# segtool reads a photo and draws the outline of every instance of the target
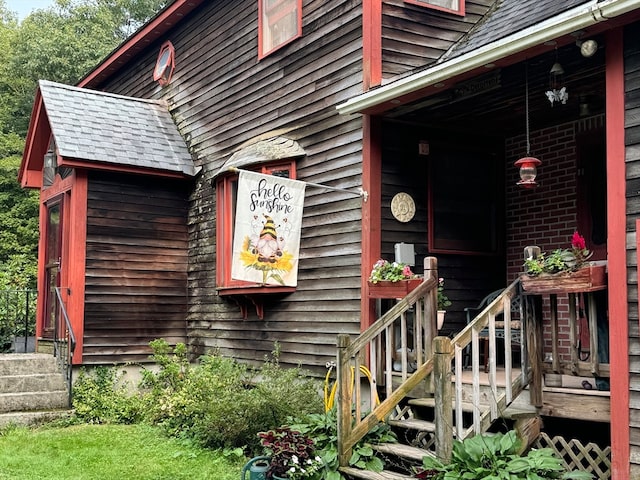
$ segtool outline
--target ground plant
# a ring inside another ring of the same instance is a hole
[[[314,441],[316,454],[322,459],[325,466],[322,478],[326,480],[345,480],[345,478],[338,470],[337,427],[337,415],[335,406],[324,413],[315,413],[299,416],[295,419],[291,419],[291,428],[309,436]],[[370,445],[375,444],[397,442],[397,438],[386,423],[379,423],[360,441],[353,447],[349,465],[359,468],[377,472],[383,471],[384,463],[382,459],[376,455],[374,450]]]
[[[478,435],[461,441],[454,441],[451,461],[446,464],[431,456],[424,457],[422,469],[415,474],[417,478],[436,480],[480,479],[489,480],[517,480],[578,479],[585,480],[594,478],[587,472],[566,472],[561,460],[555,456],[552,450],[547,448],[530,450],[525,454],[521,456],[522,444],[514,430],[505,433],[489,434]]]
[[[319,381],[305,375],[300,368],[286,369],[279,366],[277,345],[272,356],[259,370],[218,355],[205,355],[196,363],[189,363],[186,346],[181,343],[172,348],[164,339],[151,342],[156,369],[144,369],[142,382],[135,393],[122,384],[120,375],[112,368],[95,370],[78,378],[74,387],[74,407],[81,421],[96,423],[123,423],[142,422],[161,427],[168,435],[192,440],[203,446],[215,449],[243,448],[249,456],[261,450],[257,433],[282,425],[292,415],[322,411]]]

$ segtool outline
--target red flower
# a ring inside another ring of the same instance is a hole
[[[582,250],[586,249],[586,243],[584,237],[580,235],[578,231],[575,231],[572,237],[571,244],[574,249]]]

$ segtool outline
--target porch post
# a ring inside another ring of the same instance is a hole
[[[451,362],[454,349],[450,338],[446,337],[436,337],[433,342],[434,358],[434,368],[433,372],[435,392],[435,421],[436,455],[438,459],[444,463],[448,463],[451,459],[453,439],[453,410],[452,399]]]

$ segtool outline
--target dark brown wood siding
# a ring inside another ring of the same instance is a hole
[[[635,225],[640,216],[640,24],[637,23],[626,28],[624,41],[625,49],[624,59],[625,65],[625,126],[627,197],[627,217],[628,249],[627,255],[628,263],[629,353],[630,385],[630,419],[630,455],[632,478],[640,478],[640,343],[638,301],[638,272],[636,244],[638,232]]]
[[[466,0],[465,5],[465,15],[461,16],[417,5],[406,3],[402,0],[384,0],[382,14],[382,73],[383,79],[388,79],[434,63],[456,42],[462,38],[489,9],[494,0]]]
[[[183,182],[147,178],[140,176],[108,175],[93,172],[89,177],[88,194],[84,348],[83,363],[89,364],[147,360],[150,353],[149,341],[163,337],[171,344],[186,342],[187,280],[187,189]]]
[[[254,309],[245,321],[234,303],[217,296],[215,279],[216,257],[216,211],[213,175],[236,149],[259,136],[282,135],[297,141],[308,154],[297,163],[298,179],[358,191],[361,184],[362,123],[360,116],[338,116],[335,106],[362,91],[361,1],[309,0],[303,1],[303,36],[259,62],[257,55],[257,1],[253,0],[205,2],[171,32],[137,57],[136,62],[115,76],[108,84],[97,87],[122,94],[165,99],[202,172],[190,194],[188,225],[189,243],[189,333],[194,355],[214,349],[244,361],[258,363],[279,343],[283,364],[298,364],[323,374],[326,362],[334,359],[337,333],[358,333],[360,324],[361,199],[351,194],[309,187],[306,193],[297,291],[291,294],[270,296],[265,303],[265,319],[259,320]],[[176,50],[176,68],[171,84],[162,89],[152,81],[152,70],[161,42],[171,40]]]
[[[474,307],[491,291],[506,287],[508,283],[505,275],[503,247],[494,255],[467,255],[436,253],[430,251],[428,243],[428,212],[429,162],[435,161],[432,156],[418,155],[418,145],[420,141],[429,141],[432,148],[434,142],[446,145],[455,141],[442,132],[422,126],[411,126],[405,123],[386,122],[383,127],[382,186],[381,219],[382,255],[385,260],[394,260],[394,245],[401,242],[413,244],[416,255],[414,272],[422,273],[424,257],[435,256],[438,260],[438,275],[445,280],[445,290],[452,304],[447,310],[444,326],[441,333],[447,335],[461,330],[466,324],[465,307]],[[416,216],[409,222],[400,222],[393,217],[390,206],[393,196],[400,192],[410,193],[416,204]],[[502,147],[502,143],[489,143],[486,138],[473,140],[467,135],[466,142],[485,145],[495,151]],[[465,172],[460,172],[460,181],[463,185],[470,180],[464,178]],[[503,156],[501,150],[496,161],[502,162]],[[458,183],[449,185],[454,189],[461,188]]]

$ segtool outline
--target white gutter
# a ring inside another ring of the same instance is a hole
[[[601,1],[593,0],[587,3],[564,12],[552,18],[455,58],[386,85],[374,89],[352,98],[336,107],[340,114],[348,114],[357,113],[441,82],[517,53],[604,21],[623,15],[640,7],[640,0],[609,0]]]

